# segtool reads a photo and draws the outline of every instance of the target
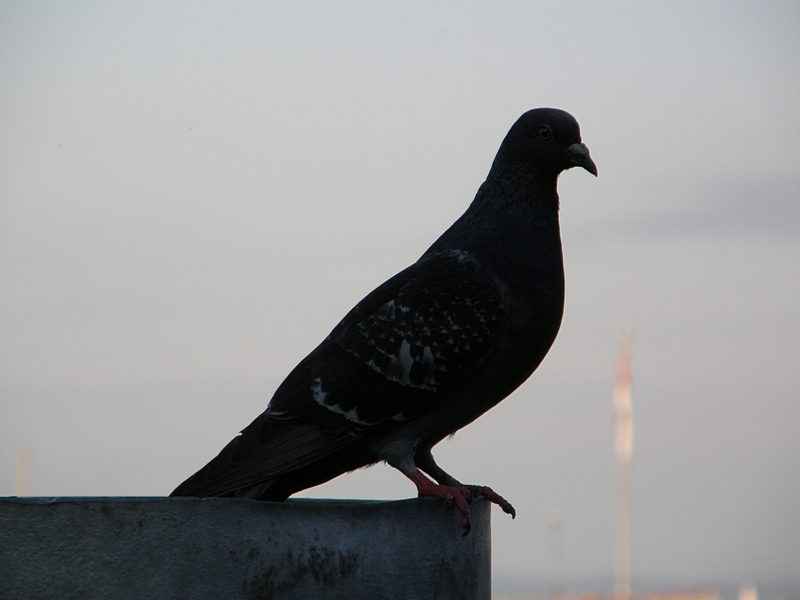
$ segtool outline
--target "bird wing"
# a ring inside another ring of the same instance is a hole
[[[390,419],[400,421],[420,416],[446,397],[491,353],[505,325],[507,313],[501,290],[494,276],[487,272],[467,253],[452,250],[428,256],[391,279],[368,296],[347,315],[326,340],[326,359],[314,361],[311,372],[315,403],[341,415],[358,427],[373,426]],[[275,409],[283,405],[282,397],[274,401]]]
[[[297,367],[303,371],[298,383],[290,376],[276,393],[267,411],[280,419],[295,418],[343,429],[352,434],[374,427],[388,420],[403,421],[420,416],[444,399],[490,355],[506,325],[507,313],[500,283],[466,252],[451,250],[426,256],[379,287],[352,309],[321,345]],[[310,401],[314,408],[328,409],[316,419],[307,413]],[[305,393],[297,393],[304,383]]]
[[[391,421],[400,422],[420,416],[447,398],[493,351],[508,321],[502,285],[467,252],[449,250],[426,255],[370,293],[345,316],[328,337],[289,374],[273,397],[266,411],[220,452],[219,456],[174,492],[180,495],[223,495],[307,465],[347,445]]]

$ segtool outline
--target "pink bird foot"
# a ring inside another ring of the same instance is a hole
[[[420,470],[408,476],[418,489],[418,497],[434,497],[443,499],[448,509],[455,504],[461,516],[461,525],[464,530],[463,536],[467,536],[471,529],[471,520],[469,505],[473,497],[483,496],[492,503],[496,504],[506,513],[515,518],[516,512],[511,504],[488,487],[473,485],[443,485],[433,482],[420,472]]]

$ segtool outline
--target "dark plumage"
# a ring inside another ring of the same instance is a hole
[[[524,113],[506,135],[486,179],[466,212],[412,265],[385,282],[356,305],[333,330],[284,380],[266,409],[213,460],[173,491],[172,496],[229,496],[282,501],[295,492],[324,482],[340,474],[384,460],[415,482],[420,496],[438,496],[458,506],[465,529],[469,529],[468,499],[482,494],[513,515],[513,507],[488,488],[463,485],[436,466],[430,448],[481,415],[521,385],[542,361],[558,333],[563,312],[564,278],[558,214],[557,175],[575,165],[597,174],[574,117],[558,109],[540,108]]]

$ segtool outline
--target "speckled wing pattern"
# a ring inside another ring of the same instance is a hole
[[[494,277],[465,252],[452,250],[428,255],[375,290],[354,308],[299,368],[306,368],[313,403],[340,417],[334,421],[352,434],[388,420],[401,421],[418,416],[449,395],[491,352],[505,327],[507,312],[500,286]],[[285,397],[280,388],[266,413],[290,418],[297,408],[308,419],[307,413],[297,403],[303,396]]]

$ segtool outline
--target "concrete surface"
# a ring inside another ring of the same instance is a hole
[[[480,499],[472,502],[472,532],[463,538],[456,509],[446,512],[442,502],[434,499],[393,501],[337,501],[304,499],[273,503],[234,499],[154,498],[0,498],[0,599],[60,599],[284,599],[490,599],[490,504]]]

